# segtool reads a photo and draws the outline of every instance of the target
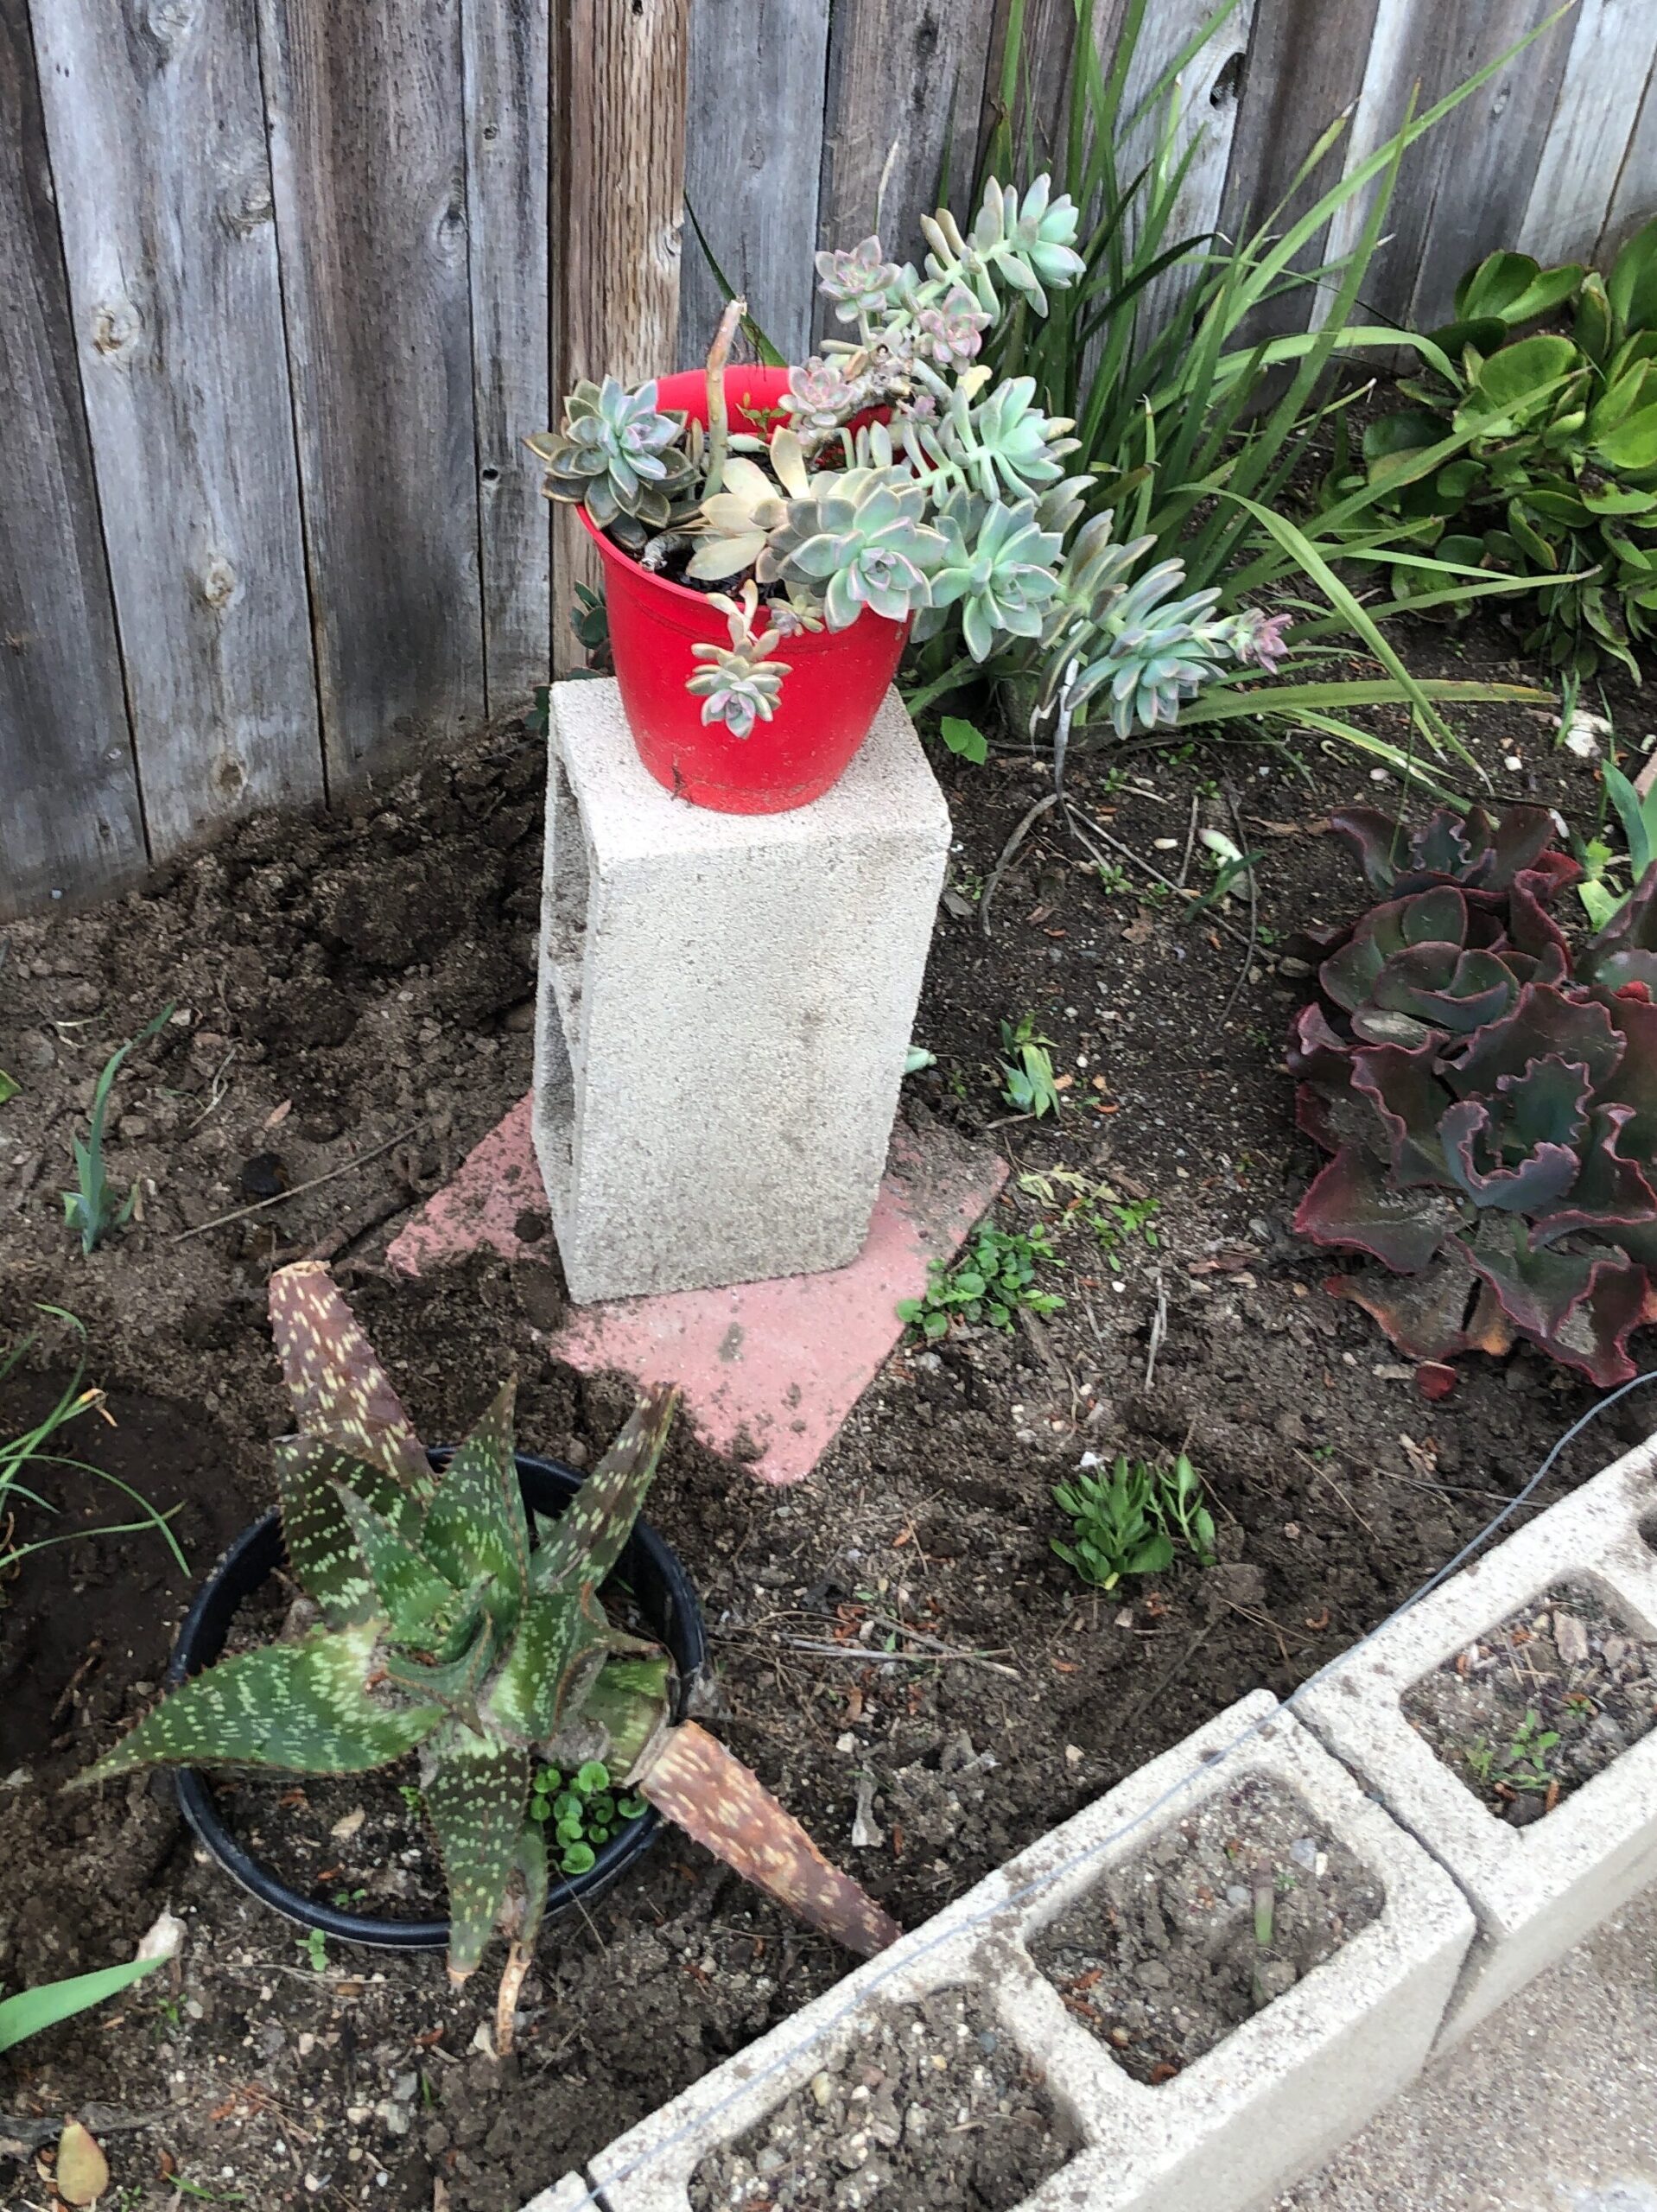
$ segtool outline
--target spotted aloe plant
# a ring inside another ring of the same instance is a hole
[[[1540,808],[1513,807],[1499,819],[1443,811],[1413,834],[1364,809],[1334,819],[1358,846],[1373,886],[1393,894],[1321,947],[1320,998],[1298,1015],[1291,1048],[1301,1127],[1331,1155],[1301,1203],[1295,1226],[1318,1244],[1368,1255],[1381,1266],[1332,1279],[1330,1289],[1364,1307],[1420,1370],[1422,1386],[1436,1396],[1452,1386],[1454,1357],[1470,1350],[1501,1353],[1523,1338],[1605,1388],[1635,1374],[1626,1340],[1657,1313],[1657,873],[1649,872],[1616,920],[1575,955],[1547,908],[1578,866],[1552,846],[1552,818]]]
[[[323,1266],[302,1262],[272,1276],[270,1318],[300,1431],[276,1446],[277,1486],[290,1571],[321,1616],[309,1635],[227,1658],[172,1692],[80,1780],[95,1783],[149,1765],[236,1765],[309,1773],[366,1772],[420,1752],[422,1798],[442,1859],[450,1897],[450,1975],[469,1976],[498,1927],[511,1943],[498,2017],[498,2046],[510,2049],[515,2004],[549,1893],[545,1831],[530,1814],[535,1772],[601,1760],[613,1777],[811,1923],[865,1955],[892,1942],[898,1929],[856,1884],[831,1866],[752,1773],[695,1722],[676,1720],[671,1663],[665,1652],[611,1623],[600,1595],[639,1515],[675,1409],[675,1392],[648,1392],[562,1517],[530,1522],[517,1477],[509,1382],[440,1473],[432,1467],[386,1375]]]

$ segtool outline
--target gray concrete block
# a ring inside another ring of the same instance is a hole
[[[1025,2202],[1023,2212],[1241,2212],[1311,2165],[1362,2124],[1419,2070],[1437,2032],[1473,1931],[1472,1916],[1451,1882],[1266,1693],[1256,1693],[994,1873],[961,1900],[606,2149],[589,2167],[611,2212],[688,2212],[687,2182],[710,2146],[736,2138],[846,2050],[855,2014],[873,2003],[903,2005],[941,1987],[972,1983],[994,2008],[1079,2129],[1085,2148]],[[1334,1957],[1171,2082],[1153,2088],[1133,2080],[1068,2012],[1031,1957],[1025,1938],[1081,1897],[1109,1866],[1139,1853],[1157,1831],[1248,1774],[1266,1774],[1292,1791],[1382,1882],[1385,1909]]]
[[[952,832],[943,799],[896,692],[890,694],[861,752],[834,789],[808,808],[748,817],[690,807],[655,784],[638,761],[613,683],[585,680],[553,686],[533,1131],[568,1281],[578,1301],[758,1280],[846,1265],[861,1248],[883,1169]]]
[[[522,2209],[522,2212],[607,2212],[601,2200],[580,2175],[571,2174],[540,2192]]]
[[[1297,1710],[1313,1730],[1452,1876],[1475,1907],[1480,1929],[1441,2040],[1451,2044],[1657,1876],[1657,1731],[1645,1737],[1538,1822],[1517,1830],[1495,1817],[1407,1721],[1400,1702],[1412,1686],[1533,1599],[1562,1582],[1593,1589],[1640,1634],[1657,1635],[1657,1559],[1639,1532],[1657,1505],[1657,1442],[1646,1442],[1458,1573],[1302,1697]]]

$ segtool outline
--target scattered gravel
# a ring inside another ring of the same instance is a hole
[[[1115,1869],[1038,1936],[1032,1951],[1073,2013],[1096,2035],[1125,2071],[1153,2086],[1170,2079],[1298,1983],[1379,1915],[1385,1899],[1381,1885],[1344,1847],[1328,1834],[1292,1793],[1252,1776],[1213,1798]]]
[[[836,2067],[822,2071],[736,2143],[709,2155],[691,2178],[689,2193],[694,2212],[848,2212],[875,2205],[900,2212],[1009,2212],[1072,2156],[1080,2141],[1007,2032],[968,1993],[948,1990],[911,2009],[875,2012]]]

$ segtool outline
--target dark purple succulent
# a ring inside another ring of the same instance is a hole
[[[1402,832],[1368,809],[1334,817],[1358,847],[1372,884],[1395,891],[1329,950],[1319,969],[1320,998],[1298,1016],[1290,1052],[1300,1126],[1331,1155],[1297,1210],[1296,1229],[1321,1245],[1368,1255],[1381,1266],[1330,1280],[1330,1290],[1365,1307],[1436,1389],[1448,1387],[1447,1363],[1470,1348],[1501,1352],[1522,1337],[1604,1388],[1635,1374],[1625,1340],[1657,1307],[1657,868],[1610,925],[1575,956],[1546,907],[1580,871],[1551,844],[1552,820],[1542,809],[1514,807],[1494,824],[1481,812],[1437,815],[1419,831]]]

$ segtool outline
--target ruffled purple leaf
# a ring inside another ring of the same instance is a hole
[[[1482,1103],[1470,1099],[1457,1103],[1444,1116],[1439,1131],[1451,1177],[1478,1209],[1531,1215],[1555,1205],[1570,1190],[1578,1174],[1578,1156],[1569,1147],[1545,1142],[1515,1167],[1502,1166],[1494,1152],[1489,1110]]]
[[[1533,1060],[1549,1054],[1585,1066],[1594,1090],[1601,1091],[1623,1058],[1623,1044],[1603,1007],[1569,996],[1561,989],[1544,984],[1527,984],[1509,1014],[1476,1033],[1459,1058],[1445,1063],[1445,1077],[1459,1096],[1482,1096],[1494,1090],[1502,1075],[1521,1075]]]
[[[1374,1004],[1383,1011],[1403,1014],[1454,1035],[1468,1035],[1499,1019],[1514,1004],[1519,990],[1510,972],[1495,955],[1488,951],[1463,951],[1452,944],[1434,943],[1417,944],[1390,957],[1374,981],[1371,994]]]
[[[1328,1278],[1324,1287],[1333,1295],[1358,1306],[1371,1316],[1404,1357],[1419,1361],[1446,1360],[1466,1350],[1466,1318],[1481,1283],[1463,1255],[1453,1248],[1434,1258],[1420,1273],[1405,1277],[1382,1276],[1368,1271]]]
[[[1422,1185],[1444,1186],[1451,1181],[1438,1126],[1452,1103],[1451,1095],[1433,1076],[1436,1046],[1431,1042],[1413,1051],[1387,1044],[1360,1051],[1351,1057],[1352,1087],[1372,1099],[1387,1130],[1394,1180],[1402,1188]]]
[[[1554,1357],[1584,1373],[1600,1389],[1630,1379],[1636,1370],[1626,1351],[1626,1338],[1646,1316],[1649,1280],[1644,1268],[1603,1248],[1590,1254],[1535,1246],[1522,1219],[1482,1216],[1474,1241],[1457,1240],[1476,1272],[1489,1283],[1516,1329]]]
[[[1294,1220],[1295,1230],[1323,1246],[1367,1252],[1395,1273],[1413,1274],[1425,1268],[1460,1219],[1455,1205],[1440,1192],[1394,1187],[1381,1161],[1368,1152],[1349,1143],[1325,1165],[1301,1201]]]

